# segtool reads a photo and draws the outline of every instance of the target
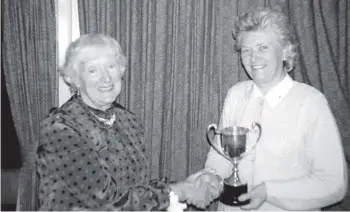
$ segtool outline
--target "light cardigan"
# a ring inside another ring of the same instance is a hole
[[[313,87],[292,80],[287,74],[284,79],[264,96],[252,81],[245,81],[237,84],[230,89],[226,97],[220,121],[219,128],[236,125],[250,128],[253,121],[259,122],[262,127],[262,133],[255,150],[239,164],[239,176],[243,182],[248,182],[249,189],[265,181],[268,199],[258,210],[316,210],[341,200],[344,196],[347,186],[347,176],[346,165],[340,135],[334,118],[324,95]],[[214,169],[224,179],[232,174],[232,164],[211,148],[208,154],[205,167]],[[240,208],[226,206],[220,203],[219,210],[236,210]],[[257,137],[256,133],[251,133],[248,140],[248,145],[252,144]],[[217,136],[214,143],[218,142],[219,137]]]

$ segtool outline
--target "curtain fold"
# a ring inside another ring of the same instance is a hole
[[[205,134],[206,128],[209,124],[218,122],[224,98],[229,87],[240,80],[247,79],[246,73],[236,75],[232,70],[241,68],[231,61],[238,61],[238,55],[234,52],[231,31],[233,20],[232,8],[236,6],[235,1],[214,1],[210,0],[200,1],[183,0],[179,1],[126,0],[108,1],[87,0],[78,2],[79,8],[80,29],[82,34],[96,32],[108,34],[117,39],[129,60],[127,71],[124,77],[124,88],[118,102],[137,114],[142,120],[144,125],[146,138],[149,143],[148,148],[151,167],[150,176],[154,178],[167,176],[172,180],[179,180],[202,168],[209,148]]]
[[[284,0],[207,0],[200,1],[184,0],[157,1],[151,0],[79,0],[80,33],[98,32],[108,34],[116,38],[129,59],[123,91],[118,101],[139,116],[144,124],[149,153],[151,178],[168,176],[171,180],[180,180],[203,167],[209,145],[206,141],[205,130],[210,123],[217,123],[227,91],[232,85],[248,78],[243,70],[238,56],[233,47],[232,30],[234,17],[259,6],[279,7],[287,13],[296,31],[299,42],[300,57],[297,68],[291,73],[296,80],[312,85],[325,94],[337,121],[347,157],[350,158],[350,95],[349,52],[350,16],[349,1],[345,0],[330,1],[324,0],[308,0],[304,1]],[[39,122],[50,108],[57,105],[56,34],[55,1],[37,0],[2,0],[2,63],[14,122],[20,145],[23,164],[20,177],[18,210],[35,210],[37,204],[35,165],[34,161],[36,148],[39,138]]]
[[[346,0],[331,1],[321,0],[295,1],[289,0],[288,3],[290,19],[294,25],[298,40],[300,44],[299,49],[300,55],[299,64],[293,74],[296,80],[309,84],[321,91],[327,98],[329,105],[335,117],[341,136],[348,165],[348,175],[350,176],[350,88],[350,66],[350,47],[349,43],[350,27],[350,2]],[[326,209],[331,210],[350,210],[350,189],[349,187],[346,196],[342,202]]]
[[[326,97],[336,119],[341,135],[346,155],[350,160],[350,92],[349,88],[350,82],[349,68],[350,60],[349,34],[350,30],[350,9],[349,11],[350,2],[345,0],[333,1],[318,0],[300,1],[295,1],[289,0],[289,11],[291,20],[294,24],[299,43],[299,48],[300,54],[299,64],[294,72],[295,79],[311,85],[321,91]]]
[[[349,98],[349,47],[348,43],[349,25],[349,13],[347,0],[331,1],[312,0],[304,1],[278,0],[221,0],[215,1],[207,0],[201,1],[179,0],[175,1],[127,0],[107,1],[79,0],[79,18],[82,33],[100,32],[111,35],[118,40],[129,59],[128,70],[125,77],[124,91],[119,100],[124,105],[135,112],[142,118],[145,125],[147,138],[150,142],[152,165],[155,171],[152,175],[171,175],[175,178],[180,178],[200,167],[207,149],[204,135],[207,124],[217,121],[226,92],[233,85],[239,81],[249,79],[241,66],[239,58],[233,47],[232,30],[234,17],[247,11],[251,11],[260,6],[278,7],[288,14],[296,30],[301,55],[298,66],[292,74],[296,80],[312,85],[325,94],[336,117],[348,155],[350,153],[349,144]],[[181,170],[182,174],[169,173],[175,168]]]
[[[36,210],[37,198],[37,185],[35,161],[36,150],[39,139],[40,121],[57,102],[57,84],[56,61],[56,39],[55,2],[43,0],[3,0],[2,5],[3,18],[2,21],[2,62],[14,123],[19,140],[23,165],[21,169],[19,186],[17,210]]]
[[[304,1],[286,0],[174,0],[164,1],[142,0],[78,0],[80,28],[81,34],[96,32],[107,34],[117,39],[129,60],[122,93],[118,101],[136,114],[142,119],[148,144],[151,178],[167,176],[172,180],[180,180],[203,167],[209,145],[206,140],[206,129],[209,124],[218,122],[224,99],[229,88],[238,82],[249,79],[242,67],[239,56],[234,49],[232,34],[234,18],[241,14],[255,9],[260,6],[278,8],[287,14],[296,31],[299,42],[300,57],[297,63],[297,67],[291,74],[294,79],[311,85],[323,92],[327,98],[338,124],[347,156],[350,157],[350,107],[349,42],[350,18],[349,1],[345,0],[330,1],[324,0],[308,0]]]
[[[127,0],[110,1],[106,0],[78,0],[79,12],[80,30],[82,34],[95,32],[107,34],[117,39],[129,59],[128,70],[124,78],[124,88],[119,100],[122,104],[136,113],[141,117],[145,126],[146,134],[149,145],[152,177],[167,176],[174,180],[181,179],[201,168],[204,162],[209,145],[206,141],[205,130],[210,123],[217,123],[221,112],[223,101],[229,88],[237,82],[249,79],[241,65],[239,56],[235,51],[233,45],[232,31],[234,18],[238,15],[261,6],[278,7],[288,13],[289,5],[287,0],[219,0],[215,1],[209,0],[200,1],[180,0],[175,1]]]

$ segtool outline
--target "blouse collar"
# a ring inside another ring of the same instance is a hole
[[[288,93],[292,88],[294,84],[294,82],[292,78],[287,74],[286,75],[282,81],[280,82],[275,86],[264,96],[256,84],[253,85],[252,97],[261,97],[272,107],[273,107],[277,106],[280,102]]]

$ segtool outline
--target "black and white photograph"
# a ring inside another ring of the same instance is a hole
[[[350,211],[350,0],[1,0],[1,211],[167,211],[171,212],[194,211]]]

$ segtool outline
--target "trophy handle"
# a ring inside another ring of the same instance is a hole
[[[251,126],[251,129],[249,133],[254,132],[252,131],[256,131],[254,129],[258,128],[259,130],[259,134],[257,140],[256,139],[255,143],[251,149],[250,152],[253,151],[258,143],[259,139],[260,140],[262,130],[261,132],[261,125],[259,123],[255,122],[253,122]]]
[[[208,126],[207,133],[206,131],[207,138],[210,144],[214,149],[219,154],[225,158],[230,161],[233,161],[223,153],[221,149],[221,151],[215,146],[213,140],[214,142],[215,136],[216,134],[220,134],[221,133],[217,133],[217,128],[218,128],[216,124],[211,124]],[[214,135],[212,138],[209,136],[209,132],[212,130],[214,130]],[[222,149],[221,143],[219,143],[219,144]]]

